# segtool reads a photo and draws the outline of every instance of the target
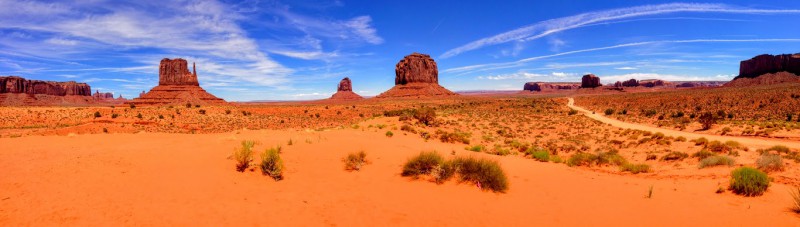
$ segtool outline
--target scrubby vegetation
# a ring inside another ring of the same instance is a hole
[[[784,167],[783,161],[780,155],[776,154],[763,153],[756,162],[757,168],[762,171],[767,172],[781,171],[785,168]]]
[[[646,164],[635,164],[625,163],[627,164],[623,164],[620,168],[621,171],[626,172],[630,172],[634,174],[642,173],[646,173],[650,171],[650,166]]]
[[[731,175],[730,188],[734,193],[746,196],[758,196],[763,194],[767,189],[769,185],[769,178],[766,173],[760,171],[756,169],[749,167],[742,167],[732,171]]]
[[[409,177],[418,178],[425,175],[430,175],[433,181],[440,183],[444,182],[453,177],[457,177],[460,182],[474,183],[480,188],[497,192],[505,192],[508,188],[507,177],[498,162],[489,159],[469,157],[459,157],[445,161],[443,157],[435,152],[422,152],[418,155],[411,158],[404,164],[401,175]]]
[[[707,157],[701,160],[699,166],[699,168],[705,168],[709,167],[725,165],[729,166],[733,166],[735,162],[734,159],[728,156],[720,155],[712,155],[714,156]]]
[[[278,181],[283,179],[283,172],[284,166],[283,161],[279,154],[281,149],[280,146],[276,148],[272,148],[265,150],[265,152],[261,154],[261,160],[260,167],[263,174],[269,176],[275,180]]]
[[[360,152],[351,153],[346,156],[343,160],[345,164],[345,169],[349,171],[357,171],[361,169],[367,162],[366,157],[366,152],[362,151],[358,151]]]
[[[255,141],[250,141],[246,140],[241,142],[241,146],[236,149],[233,154],[233,157],[236,162],[236,171],[242,172],[249,167],[252,160],[252,155],[253,151],[252,149],[255,144]]]

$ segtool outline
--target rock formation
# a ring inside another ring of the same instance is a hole
[[[523,90],[528,91],[540,91],[538,92],[544,91],[567,90],[572,90],[581,88],[581,83],[563,83],[541,82],[529,82],[524,85]]]
[[[352,84],[351,80],[347,77],[346,77],[342,79],[338,85],[336,94],[335,92],[330,99],[339,100],[356,100],[363,99],[363,97],[357,94],[352,91]]]
[[[395,86],[387,91],[377,96],[377,98],[400,97],[414,97],[437,96],[450,96],[456,94],[446,89],[438,84],[438,69],[436,63],[429,55],[417,53],[412,54],[404,57],[396,66],[396,70]]]
[[[621,81],[617,81],[615,84],[615,87],[636,87],[640,85],[639,83],[640,82],[635,79],[630,79],[630,80],[619,82]]]
[[[796,75],[800,74],[800,53],[795,54],[771,55],[766,54],[757,56],[745,61],[741,61],[740,66],[740,71],[738,76],[733,79],[736,80],[742,78],[754,78],[764,74],[781,72],[783,71],[791,73]]]
[[[104,93],[100,93],[97,89],[93,96],[94,99],[97,100],[114,99],[113,94],[113,93],[108,92]]]
[[[672,83],[676,83],[675,87],[682,88],[706,87],[718,87],[723,85],[727,82],[725,81],[675,81]]]
[[[91,89],[89,85],[85,83],[78,83],[74,81],[62,82],[34,80],[28,80],[24,78],[16,76],[0,76],[0,105],[58,105],[87,104],[91,103]]]
[[[226,104],[224,100],[217,97],[207,92],[199,86],[194,64],[193,65],[193,71],[189,73],[187,61],[181,58],[173,59],[165,58],[161,60],[159,70],[159,84],[146,93],[143,92],[139,97],[127,102],[138,105],[142,104],[146,105],[161,104],[182,104],[186,103],[211,105]]]
[[[643,87],[649,87],[666,86],[670,84],[671,83],[661,80],[655,79],[651,79],[649,80],[643,80],[639,81],[639,85]]]
[[[754,78],[749,78],[745,77],[732,80],[724,85],[726,87],[739,87],[759,85],[766,85],[783,83],[792,82],[796,83],[800,83],[800,76],[792,73],[786,72],[779,72],[777,73],[770,73],[764,74]]]
[[[42,95],[65,96],[71,95],[80,96],[91,96],[91,89],[89,85],[85,83],[78,83],[74,81],[61,82],[34,80],[28,80],[24,78],[16,76],[5,76],[7,77],[0,76],[0,93],[19,93],[33,95]]]
[[[595,88],[601,86],[603,85],[600,82],[600,78],[596,76],[593,74],[587,74],[582,77],[581,84],[581,88]]]

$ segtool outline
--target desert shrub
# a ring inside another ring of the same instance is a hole
[[[630,172],[634,174],[650,172],[650,166],[646,164],[635,164],[625,163],[627,164],[623,164],[620,168],[621,171],[626,172]]]
[[[692,153],[692,157],[694,157],[700,160],[704,159],[708,157],[715,156],[715,154],[706,150],[702,150],[697,152],[693,154]]]
[[[497,192],[505,192],[508,188],[508,181],[506,176],[499,163],[493,160],[486,159],[482,158],[480,159],[472,157],[458,157],[453,160],[458,178],[463,182],[470,182],[475,183],[483,189],[488,189]]]
[[[263,175],[267,175],[271,177],[275,180],[278,181],[283,179],[282,173],[284,168],[283,161],[279,154],[281,148],[272,148],[268,149],[263,153],[261,155],[261,160],[260,167]]]
[[[455,162],[451,160],[447,160],[449,161],[444,161],[442,164],[437,166],[432,169],[431,174],[432,175],[434,179],[433,179],[437,184],[441,184],[453,177],[457,171]]]
[[[425,125],[430,125],[434,122],[436,118],[436,114],[434,110],[431,108],[421,108],[415,110],[413,116],[419,122]]]
[[[657,159],[657,155],[653,154],[648,154],[646,157],[646,161],[652,160],[656,160]]]
[[[690,156],[686,153],[677,151],[675,151],[668,153],[668,154],[661,157],[661,161],[680,161]]]
[[[706,112],[706,113],[701,114],[698,120],[701,123],[702,127],[703,130],[707,130],[711,128],[716,122],[718,118],[711,113]]]
[[[416,133],[416,131],[412,126],[405,124],[401,126],[400,130],[412,133]]]
[[[199,112],[197,113],[204,115],[206,114],[206,110],[205,109],[201,109],[197,111]]]
[[[136,116],[137,118],[142,119],[143,117],[141,113],[138,113]]]
[[[232,111],[230,109],[226,109],[225,112],[226,116],[227,115],[231,114]]]
[[[346,156],[343,160],[345,164],[345,169],[349,171],[353,171],[353,170],[357,171],[361,169],[362,166],[366,164],[366,153],[363,151],[358,151],[360,152],[351,153]]]
[[[252,149],[256,141],[248,141],[246,140],[241,142],[241,146],[237,148],[234,152],[233,157],[236,162],[236,171],[242,172],[249,167],[250,163],[252,160],[252,155],[253,151]]]
[[[484,147],[486,146],[478,144],[480,145],[476,145],[469,147],[468,147],[465,149],[471,151],[476,152],[481,152],[487,149]]]
[[[118,117],[120,115],[116,113],[112,113],[111,118],[114,119]]]
[[[571,156],[566,162],[568,166],[589,166],[596,162],[597,159],[597,155],[592,154],[583,152],[579,152]]]
[[[132,103],[129,105],[130,109],[135,109],[136,108],[135,104]]]
[[[793,204],[791,208],[792,211],[796,213],[800,213],[800,188],[795,188],[794,190],[790,192],[790,193],[793,198]]]
[[[606,115],[610,115],[614,114],[615,110],[613,109],[609,109],[611,108],[607,109],[604,111],[605,116]]]
[[[390,131],[388,131],[384,134],[388,137],[392,137],[393,135],[394,134]]]
[[[434,151],[429,152],[422,152],[418,155],[411,158],[404,164],[401,176],[408,176],[416,178],[422,175],[429,174],[433,169],[441,164],[444,160],[441,155]]]
[[[694,140],[691,141],[694,142],[696,146],[706,145],[709,141],[705,138],[703,137],[699,137],[701,138],[698,138]]]
[[[765,150],[766,151],[774,151],[778,153],[790,153],[790,149],[788,147],[781,145],[778,145],[771,147]]]
[[[676,139],[675,137],[675,141],[678,142],[684,142],[688,140],[686,138],[682,136],[678,136]]]
[[[440,139],[442,142],[451,143],[459,142],[465,144],[469,144],[471,135],[470,133],[457,131],[451,132],[446,132],[440,131],[436,133],[441,133],[440,135]]]
[[[627,160],[616,152],[617,151],[610,151],[608,152],[601,152],[596,155],[596,163],[599,165],[610,165],[619,166],[627,163]]]
[[[712,141],[707,144],[706,143],[705,149],[706,149],[714,153],[729,153],[731,150],[732,152],[732,147],[731,147],[719,141]]]
[[[742,167],[732,171],[731,175],[730,188],[734,193],[746,196],[758,196],[763,194],[767,189],[769,185],[769,178],[766,173],[760,171],[756,169],[749,167]]]
[[[764,172],[781,171],[785,168],[784,167],[783,161],[780,155],[776,154],[763,153],[756,161],[757,167],[758,169],[764,171]]]
[[[186,108],[191,108],[192,107],[191,103],[187,103],[185,104]]]
[[[568,115],[574,115],[578,113],[578,111],[574,109],[570,109],[570,112],[569,110]]]
[[[101,116],[102,115],[98,112],[100,111],[96,111],[94,114],[94,118],[100,118]]]
[[[541,162],[548,162],[550,159],[550,155],[549,151],[546,150],[538,147],[531,147],[526,150],[526,154],[530,156],[532,158]]]
[[[702,159],[700,162],[699,168],[704,168],[723,165],[732,166],[733,166],[735,162],[733,158],[726,156],[715,155]]]

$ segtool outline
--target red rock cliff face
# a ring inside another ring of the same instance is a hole
[[[199,86],[196,71],[194,71],[194,64],[193,66],[193,70],[191,73],[188,69],[188,64],[186,60],[180,58],[172,59],[165,58],[160,61],[159,76],[159,85],[190,85]]]
[[[760,55],[745,61],[741,61],[740,66],[740,72],[738,76],[733,79],[746,78],[754,78],[764,74],[773,73],[784,71],[795,74],[800,74],[800,53],[796,54],[770,55],[767,54]]]
[[[344,77],[340,82],[338,86],[337,91],[352,91],[352,84],[351,80],[347,77]]]
[[[524,85],[523,89],[527,91],[537,91],[560,90],[568,90],[577,89],[581,87],[581,84],[577,83],[559,83],[539,82],[529,82]]]
[[[78,96],[91,96],[91,89],[89,85],[84,83],[78,83],[73,81],[65,82],[44,81],[36,80],[29,80],[15,76],[10,76],[6,77],[0,77],[0,93],[21,93],[35,95],[35,94],[59,96],[75,95]]]
[[[413,53],[412,54],[404,57],[396,66],[396,78],[395,85],[401,85],[411,83],[431,83],[438,84],[438,70],[436,62],[427,54]]]
[[[596,76],[593,74],[588,74],[583,76],[581,82],[582,80],[581,87],[584,88],[595,88],[603,85],[600,82],[600,78]]]

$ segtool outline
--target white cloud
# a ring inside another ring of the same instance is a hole
[[[533,79],[537,79],[546,77],[550,77],[552,75],[545,74],[541,74],[522,72],[517,72],[519,73],[503,74],[491,76],[481,76],[477,77],[478,79],[495,80],[514,80]]]
[[[204,58],[206,64],[200,66],[213,76],[231,78],[267,86],[271,86],[286,81],[285,77],[294,72],[260,52],[257,43],[235,22],[241,17],[221,3],[214,1],[203,1],[140,3],[120,6],[116,3],[111,4],[103,2],[82,2],[78,4],[41,3],[26,1],[1,3],[8,8],[22,8],[25,13],[0,13],[0,28],[22,29],[33,32],[53,33],[55,37],[47,39],[46,43],[64,46],[76,46],[71,52],[104,52],[110,48],[156,48],[169,53],[180,53],[178,57],[195,55]],[[91,45],[77,47],[78,42],[73,38],[78,38],[85,42],[92,42]],[[36,48],[32,45],[25,48]],[[148,64],[157,64],[157,61]]]
[[[555,52],[559,52],[563,46],[566,46],[566,42],[560,39],[556,38],[553,38],[548,40],[548,44],[550,45],[550,51]]]
[[[638,68],[632,67],[618,67],[614,69],[621,70],[635,70]]]
[[[363,39],[369,43],[374,44],[379,44],[383,43],[383,39],[377,35],[377,31],[370,24],[373,19],[369,16],[359,16],[348,21],[344,23],[344,26],[351,29],[354,34]]]
[[[451,68],[442,71],[444,72],[453,73],[462,73],[474,71],[481,71],[504,68],[510,68],[524,66],[526,63],[543,59],[567,55],[590,52],[622,48],[658,44],[681,43],[704,43],[727,42],[800,42],[800,39],[696,39],[692,40],[674,40],[652,41],[629,43],[610,46],[593,48],[578,50],[564,52],[548,55],[536,56],[510,62],[496,63],[480,64]]]
[[[442,58],[449,58],[471,50],[479,49],[485,46],[495,45],[515,41],[529,41],[541,38],[556,33],[597,23],[606,22],[623,19],[654,15],[682,12],[709,13],[763,14],[796,13],[800,13],[800,10],[790,9],[780,10],[758,9],[739,7],[723,4],[679,3],[667,3],[669,4],[650,5],[622,8],[600,11],[586,13],[543,21],[485,38],[477,40],[453,49],[447,51],[439,57]]]

